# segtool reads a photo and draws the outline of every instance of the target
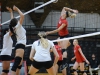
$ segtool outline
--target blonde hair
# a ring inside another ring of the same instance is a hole
[[[76,14],[69,11],[68,12],[69,17],[74,18],[76,17]]]
[[[39,32],[38,35],[40,38],[40,43],[42,46],[42,47],[46,49],[47,48],[48,48],[49,43],[47,39],[43,37],[46,37],[46,33],[44,32]]]
[[[78,39],[73,39],[76,40],[76,41],[78,45]]]

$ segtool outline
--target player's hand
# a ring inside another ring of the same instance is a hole
[[[13,9],[13,10],[17,11],[18,9],[14,4]]]
[[[74,61],[74,58],[72,58],[71,61]]]
[[[10,12],[12,12],[12,9],[10,7],[6,7],[6,9]]]
[[[90,63],[87,59],[86,62],[87,64],[91,64]]]
[[[49,31],[45,32],[46,35],[50,34],[49,33]]]
[[[78,12],[78,10],[73,10],[73,12],[77,14]]]
[[[30,57],[30,60],[33,61],[33,57]]]

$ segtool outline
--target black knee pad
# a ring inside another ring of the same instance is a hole
[[[16,68],[21,69],[22,65],[21,65]]]
[[[62,49],[62,55],[63,53],[63,52],[67,51],[65,50],[67,49]]]
[[[86,72],[84,71],[80,71],[80,73],[84,74]]]
[[[75,69],[71,70],[74,72],[77,70]]]
[[[22,59],[22,58],[18,56],[14,58],[16,59],[15,60],[11,70],[16,72],[16,70],[18,67],[18,66],[20,63]]]
[[[9,70],[2,70],[2,72],[7,73],[9,73]]]

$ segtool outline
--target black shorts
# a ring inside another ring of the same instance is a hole
[[[7,55],[1,55],[0,58],[2,61],[11,61],[11,56]]]
[[[23,44],[16,44],[15,49],[15,50],[18,49],[25,49],[25,45]]]
[[[67,49],[62,49],[62,55],[63,53],[63,52],[67,52]]]
[[[32,63],[32,66],[36,68],[37,69],[43,68],[43,67],[47,69],[51,68],[53,66],[53,62],[51,61],[39,62],[38,62],[34,60]]]
[[[60,67],[62,64],[62,60],[61,60],[57,62],[58,66]]]
[[[60,36],[59,34],[60,39],[70,37],[69,34],[68,35]]]

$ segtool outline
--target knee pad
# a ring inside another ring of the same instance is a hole
[[[71,70],[74,72],[77,70],[75,69]]]
[[[84,71],[80,71],[81,74],[82,72],[82,74],[86,72]]]
[[[16,72],[16,70],[18,67],[18,66],[20,63],[22,59],[22,58],[17,56],[16,58],[15,56],[15,60],[11,70]]]
[[[21,65],[16,68],[21,69],[22,65]]]
[[[9,70],[2,70],[2,72],[7,73],[9,73]]]
[[[67,51],[65,50],[67,49],[62,49],[62,55],[63,53],[63,52]]]

